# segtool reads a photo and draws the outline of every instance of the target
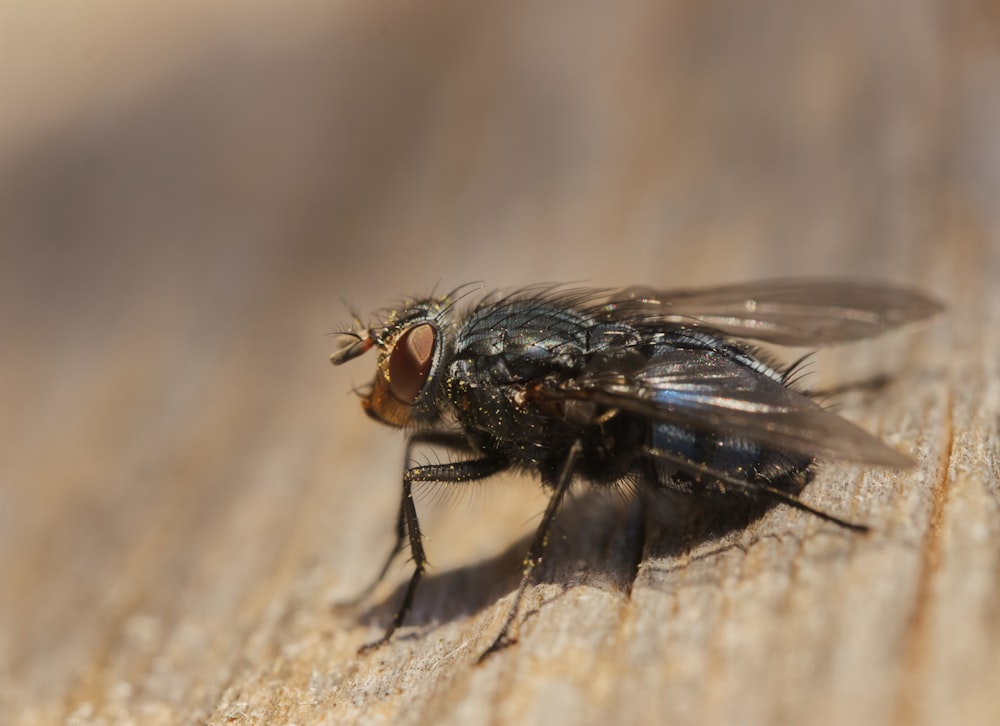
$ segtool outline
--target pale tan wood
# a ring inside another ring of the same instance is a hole
[[[596,723],[986,724],[1000,714],[1000,376],[1000,145],[1000,11],[990,2],[738,3],[293,4],[233,17],[183,2],[144,20],[132,6],[106,0],[63,27],[38,4],[9,3],[16,30],[0,47],[11,110],[0,141],[0,381],[0,723]],[[342,298],[367,311],[407,295],[481,279],[499,286],[554,279],[668,287],[807,273],[914,283],[948,301],[948,315],[919,330],[820,356],[814,369],[819,386],[891,373],[887,386],[849,389],[837,399],[842,413],[919,461],[907,472],[824,466],[804,497],[813,505],[873,526],[863,537],[780,507],[747,527],[707,537],[676,511],[579,490],[566,507],[513,646],[477,667],[474,660],[495,634],[517,583],[519,563],[545,500],[534,481],[508,476],[456,496],[435,488],[418,500],[432,566],[408,623],[388,646],[360,657],[355,651],[387,624],[410,571],[403,557],[366,605],[335,607],[370,581],[391,544],[403,438],[366,420],[349,390],[372,375],[369,359],[331,371],[327,332],[349,322]]]

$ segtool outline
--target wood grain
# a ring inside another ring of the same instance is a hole
[[[602,723],[987,724],[1000,712],[1000,294],[1000,144],[1000,7],[989,1],[790,2],[462,3],[290,3],[273,10],[178,2],[150,17],[129,4],[103,0],[101,10],[56,19],[37,4],[10,2],[0,56],[10,109],[0,143],[0,723]],[[329,332],[350,321],[345,300],[365,313],[408,295],[479,279],[494,287],[552,280],[683,287],[783,275],[834,275],[911,283],[947,301],[947,315],[916,330],[819,356],[813,381],[822,387],[890,374],[885,386],[850,386],[838,398],[840,412],[919,461],[905,472],[825,466],[805,493],[808,503],[873,526],[864,537],[780,507],[744,528],[707,532],[673,509],[581,490],[568,502],[520,625],[520,642],[476,667],[511,601],[521,558],[545,500],[535,481],[510,476],[458,493],[431,487],[418,502],[433,567],[406,625],[386,648],[356,655],[388,623],[409,573],[404,557],[367,603],[338,607],[372,578],[389,548],[402,464],[402,438],[367,421],[349,390],[370,376],[367,359],[331,371]]]

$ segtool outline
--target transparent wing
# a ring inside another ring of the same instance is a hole
[[[659,291],[647,288],[631,287],[610,295],[600,303],[613,316],[656,323],[683,323],[705,325],[728,335],[790,346],[810,346],[845,342],[871,337],[906,324],[928,318],[943,309],[942,304],[913,289],[847,281],[788,279],[686,291]]]
[[[652,359],[629,370],[627,365],[608,366],[541,389],[535,394],[542,399],[568,401],[587,401],[602,407],[623,411],[652,420],[673,423],[690,429],[718,433],[780,450],[825,459],[835,459],[893,467],[907,467],[913,463],[909,457],[887,446],[875,437],[777,381],[709,350],[672,349],[660,352]]]

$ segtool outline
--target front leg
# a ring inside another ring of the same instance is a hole
[[[412,495],[412,483],[420,482],[462,483],[484,479],[506,468],[509,464],[502,458],[484,457],[447,464],[439,464],[411,467],[404,472],[401,508],[397,529],[397,542],[389,561],[401,550],[404,533],[408,536],[414,570],[399,609],[381,638],[362,647],[359,652],[371,650],[387,642],[403,622],[411,607],[416,589],[425,569],[427,561],[422,542],[422,537]],[[388,568],[388,562],[382,573]]]
[[[377,587],[384,579],[392,563],[403,548],[406,537],[406,508],[407,492],[405,484],[398,512],[395,527],[395,541],[393,547],[376,576],[365,588],[350,599],[339,604],[343,606],[353,606],[368,599]],[[423,444],[437,446],[459,452],[472,453],[473,450],[464,434],[457,431],[429,431],[415,433],[408,437],[405,450],[405,458],[407,469],[412,461],[412,451],[415,446]]]

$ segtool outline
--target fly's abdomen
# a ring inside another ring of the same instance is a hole
[[[814,459],[765,447],[752,442],[715,433],[689,430],[672,424],[656,423],[650,425],[650,447],[720,472],[735,478],[769,486],[797,495],[809,480],[809,471]],[[665,458],[653,458],[653,465],[658,483],[669,488],[679,489],[698,496],[731,493],[732,487],[706,476],[699,481],[689,473],[679,472],[676,464]]]

